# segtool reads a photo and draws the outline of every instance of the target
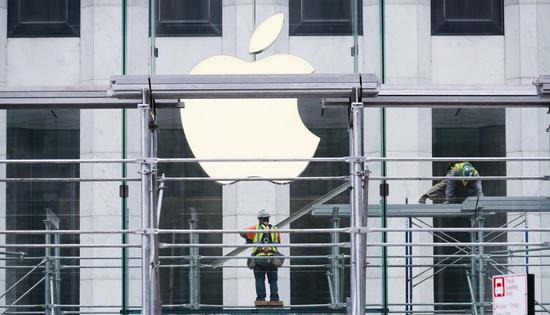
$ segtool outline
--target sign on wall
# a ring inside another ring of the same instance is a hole
[[[503,275],[493,276],[492,282],[493,284],[493,315],[534,315],[534,274],[511,274],[509,275]]]

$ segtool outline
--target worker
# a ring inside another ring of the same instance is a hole
[[[460,197],[457,193],[458,187],[461,185],[457,185],[459,180],[450,179],[453,177],[478,177],[479,175],[478,171],[468,162],[455,163],[451,170],[451,172],[447,181],[447,186],[445,192],[445,203],[460,203],[465,199]],[[477,196],[481,197],[483,196],[481,180],[475,180],[463,179],[459,181],[462,183],[462,187],[466,190],[466,196]]]
[[[443,179],[442,181],[438,183],[433,186],[425,193],[421,197],[418,202],[420,204],[425,204],[427,198],[435,202],[436,201],[442,202],[445,201],[445,193],[447,186],[447,179]],[[451,175],[454,163],[449,161],[446,176],[448,177]]]
[[[269,224],[270,214],[264,209],[258,212],[257,216],[258,220],[258,224],[248,227],[249,230],[265,230],[268,232],[262,232],[240,233],[241,237],[245,238],[246,243],[262,244],[267,246],[254,247],[251,255],[256,257],[275,256],[278,252],[278,248],[272,245],[280,242],[280,234],[277,228]],[[270,288],[270,303],[274,305],[282,304],[279,300],[277,280],[278,282],[277,268],[271,261],[271,259],[262,258],[253,260],[253,268],[255,280],[256,294],[256,306],[265,301],[266,295],[265,278],[267,277]]]

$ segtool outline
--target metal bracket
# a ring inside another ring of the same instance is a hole
[[[149,228],[147,229],[142,229],[136,230],[136,232],[135,233],[139,235],[153,235],[158,234],[158,229]]]
[[[351,227],[347,229],[347,232],[351,234],[358,233],[364,234],[365,233],[369,233],[371,229],[370,227],[361,227],[359,228]]]
[[[139,164],[156,164],[158,163],[158,159],[156,158],[138,158],[137,160],[136,158],[136,163]]]
[[[345,162],[349,163],[360,162],[360,163],[363,162],[363,163],[367,161],[367,158],[362,156],[350,157],[352,156],[345,158]]]
[[[352,102],[351,105],[352,109],[355,108],[360,108],[358,109],[364,108],[364,103],[362,102]]]

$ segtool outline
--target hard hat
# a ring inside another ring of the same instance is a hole
[[[259,211],[257,217],[258,219],[263,218],[270,218],[270,216],[269,212],[266,211],[268,210],[263,209]]]
[[[462,175],[465,176],[477,176],[476,171],[473,167],[473,166],[468,163],[469,164],[465,164],[462,171]]]
[[[478,176],[478,173],[470,163],[466,162],[464,165],[462,169],[462,176],[467,177]],[[468,185],[469,181],[467,180],[462,180],[462,182],[465,187]]]

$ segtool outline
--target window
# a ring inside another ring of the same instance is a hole
[[[40,0],[8,0],[8,37],[80,37],[80,0],[50,0],[46,1]]]
[[[458,156],[487,157],[506,157],[506,137],[505,130],[506,114],[504,109],[470,108],[433,108],[432,113],[432,153],[434,157],[454,157]],[[469,312],[469,306],[451,304],[470,300],[470,293],[466,274],[469,267],[458,267],[448,268],[449,258],[458,253],[467,253],[460,249],[448,247],[434,247],[433,253],[440,256],[434,258],[434,302],[441,303],[433,309],[437,310],[458,313],[465,310]],[[472,165],[478,170],[481,176],[506,176],[506,162],[471,161]],[[440,217],[433,219],[434,227],[445,228],[470,227],[471,223],[468,217]],[[483,180],[482,183],[484,196],[506,196],[507,188],[507,182]],[[484,217],[484,227],[495,227],[506,226],[507,216],[504,212],[492,214],[485,212]],[[434,242],[445,242],[451,237],[463,242],[471,241],[469,233],[451,232],[452,233],[434,235]],[[433,176],[445,176],[448,169],[448,162],[433,162]],[[507,242],[507,234],[496,234],[486,240],[497,242]],[[491,246],[485,248],[485,254],[490,255],[507,249],[503,247]],[[464,198],[469,195],[462,187],[456,191],[458,198]],[[490,256],[499,264],[506,264],[506,257],[495,256]],[[487,268],[486,272],[489,279],[498,270],[494,268]],[[467,259],[454,258],[450,260],[461,263],[470,261]],[[485,287],[486,296],[490,297],[490,284]],[[433,202],[440,204],[443,200]]]
[[[222,4],[221,0],[157,0],[156,11],[156,30],[157,36],[171,37],[184,36],[222,36]]]
[[[343,1],[341,0],[289,0],[289,5],[290,27],[289,32],[291,36],[316,36],[339,35],[353,35],[352,22],[352,0]],[[362,0],[357,0],[358,4],[358,34],[363,35],[362,18]]]
[[[503,9],[503,0],[431,0],[431,6],[432,35],[504,35]]]
[[[6,114],[6,148],[8,159],[78,159],[80,155],[80,109],[57,109],[53,110],[8,110]],[[78,230],[80,226],[80,207],[79,182],[6,182],[6,200],[0,211],[5,212],[6,217],[5,230],[44,230],[48,209],[59,218],[59,230]],[[44,278],[44,269],[38,269],[24,277],[30,269],[38,264],[46,254],[45,248],[27,247],[19,247],[17,251],[26,252],[26,259],[6,259],[7,270],[5,270],[6,288],[23,281],[7,294],[4,305],[16,304],[25,305],[15,309],[5,309],[9,312],[14,310],[26,313],[43,312],[45,287],[42,283],[27,294],[23,293]],[[80,270],[71,266],[78,266],[80,249],[76,247],[59,249],[59,255],[64,257],[60,262],[67,268],[62,268],[58,275],[61,282],[59,288],[60,304],[67,305],[79,304],[80,280]],[[8,164],[6,168],[6,178],[17,178],[21,177],[34,178],[44,177],[59,178],[78,178],[80,174],[80,164]],[[6,236],[6,244],[44,244],[46,238],[42,235],[20,234]],[[61,235],[61,243],[78,245],[80,238],[78,234]],[[68,308],[71,313],[79,309]]]

